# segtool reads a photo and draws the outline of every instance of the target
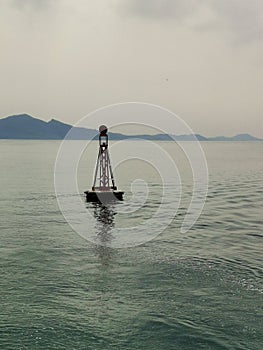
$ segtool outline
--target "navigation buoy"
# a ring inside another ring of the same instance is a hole
[[[91,191],[85,191],[86,197],[86,202],[108,202],[114,200],[123,200],[124,191],[118,191],[115,182],[111,165],[108,148],[108,131],[107,126],[103,125],[99,127],[100,136],[99,134],[99,151],[95,170],[94,177],[93,185]]]

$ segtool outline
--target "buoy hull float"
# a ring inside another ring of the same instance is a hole
[[[118,200],[123,201],[123,197],[124,193],[123,191],[85,191],[86,199],[87,202],[96,202],[105,203],[112,202]]]

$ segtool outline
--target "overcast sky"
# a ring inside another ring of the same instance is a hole
[[[247,132],[263,138],[263,0],[73,0],[0,0],[0,43],[1,47],[0,64],[0,117],[24,112],[46,120],[53,118],[73,123],[94,109],[113,103],[131,101],[149,102],[168,108],[183,118],[195,132],[210,136],[222,134],[228,135]]]

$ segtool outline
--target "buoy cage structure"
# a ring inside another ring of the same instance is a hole
[[[115,182],[112,169],[109,155],[108,144],[108,130],[106,126],[102,125],[99,129],[99,149],[97,161],[94,176],[93,186],[91,191],[85,191],[86,197],[86,202],[99,202],[103,203],[112,201],[117,200],[123,200],[124,191],[118,191]]]

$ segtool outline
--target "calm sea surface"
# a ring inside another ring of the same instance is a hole
[[[174,143],[158,143],[176,161],[182,180],[182,200],[174,220],[157,238],[137,247],[125,249],[116,249],[94,244],[81,238],[68,224],[59,210],[54,190],[54,165],[60,141],[5,141],[0,142],[0,235],[1,239],[0,254],[0,349],[87,349],[96,350],[119,349],[158,350],[183,349],[263,349],[263,211],[263,142],[225,143],[202,143],[209,167],[209,193],[202,215],[191,230],[186,233],[180,233],[180,227],[191,198],[192,182],[191,169],[182,153]],[[115,170],[119,188],[125,191],[125,202],[105,208],[91,205],[86,206],[97,221],[96,227],[87,227],[95,236],[107,238],[113,227],[124,227],[145,220],[155,212],[162,187],[160,175],[146,163],[139,160],[130,160]],[[95,142],[88,147],[79,164],[78,181],[81,192],[91,187],[97,147]],[[132,197],[130,184],[135,178],[148,182],[149,196],[141,208],[131,214],[119,213],[121,207],[127,205]],[[144,142],[125,142],[143,152]],[[118,157],[113,150],[112,155],[113,164]],[[149,225],[149,234],[153,228]]]

